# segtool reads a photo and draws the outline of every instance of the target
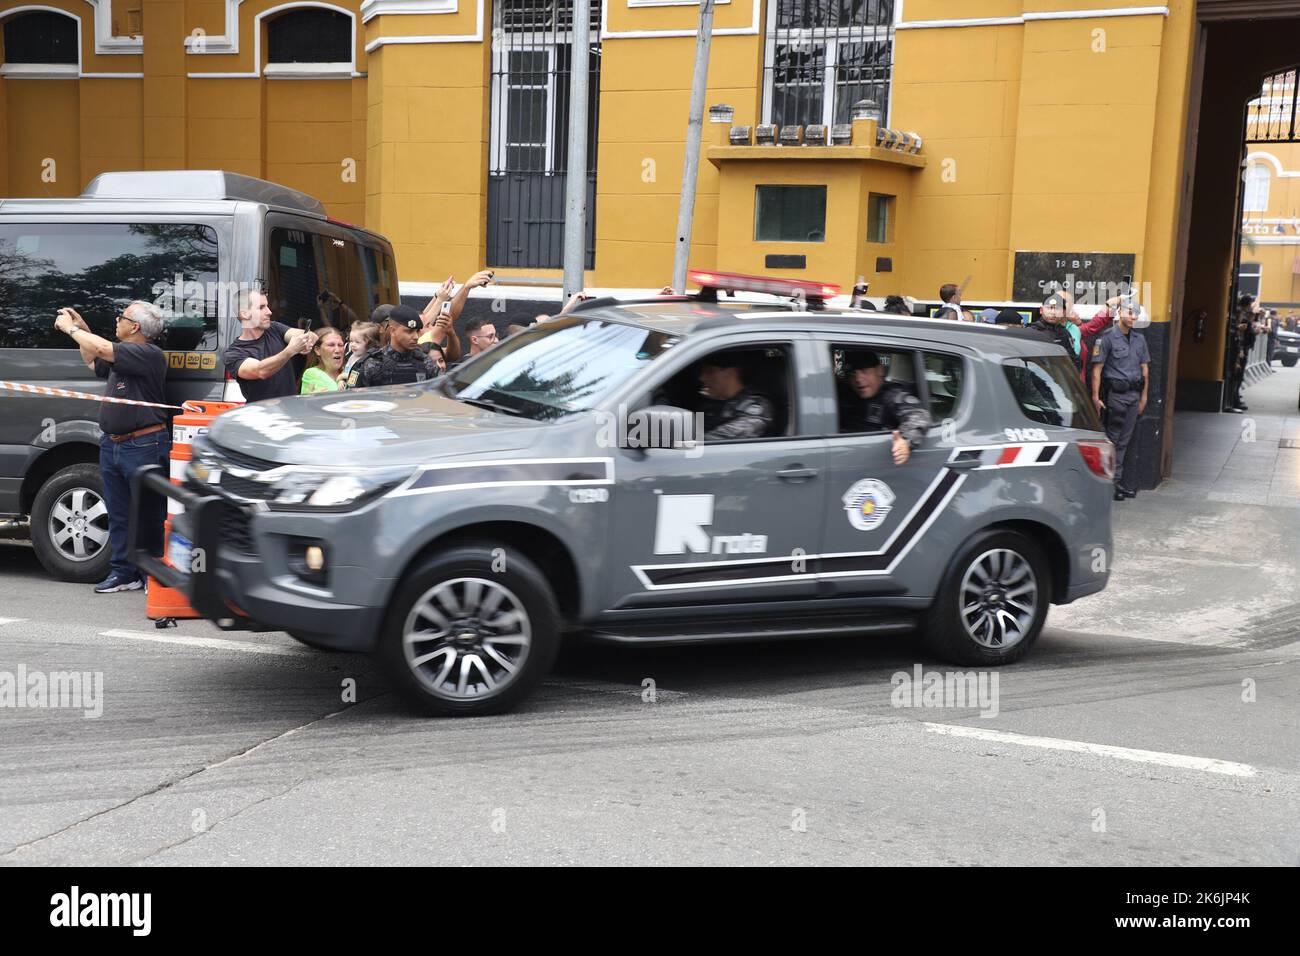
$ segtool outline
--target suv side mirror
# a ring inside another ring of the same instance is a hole
[[[703,417],[701,413],[694,413],[682,408],[663,405],[656,405],[627,412],[620,421],[619,447],[630,449],[666,448],[671,449],[694,449],[703,441]]]

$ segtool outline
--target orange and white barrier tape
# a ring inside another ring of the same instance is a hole
[[[53,387],[32,385],[0,380],[0,390],[6,390],[37,395],[94,401],[115,404],[182,410],[180,406],[117,398]]]

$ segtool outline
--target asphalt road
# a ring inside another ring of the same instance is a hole
[[[1030,660],[1000,672],[997,716],[981,717],[977,708],[894,707],[891,676],[928,663],[906,637],[649,651],[574,649],[538,695],[513,715],[471,720],[421,720],[406,715],[365,657],[309,651],[285,635],[229,635],[198,621],[158,632],[144,619],[141,593],[96,596],[86,587],[48,581],[28,548],[0,547],[0,669],[103,671],[103,716],[67,710],[0,709],[0,860],[7,864],[471,864],[475,863],[1296,864],[1300,857],[1300,635],[1217,647],[1048,627]],[[356,681],[356,703],[342,701],[346,679]],[[1246,680],[1254,682],[1254,701],[1242,700]]]

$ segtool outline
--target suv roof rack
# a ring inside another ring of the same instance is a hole
[[[103,173],[95,177],[81,194],[81,198],[170,200],[176,199],[249,201],[324,216],[325,208],[321,201],[303,192],[275,183],[239,174],[216,170],[166,170],[162,171],[135,171]]]

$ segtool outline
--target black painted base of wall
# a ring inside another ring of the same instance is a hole
[[[1148,405],[1139,422],[1137,432],[1127,454],[1136,456],[1133,465],[1137,469],[1135,483],[1138,490],[1152,489],[1160,485],[1164,415],[1167,392],[1170,344],[1172,329],[1171,323],[1153,323],[1140,331],[1146,340],[1151,358],[1149,373]]]

